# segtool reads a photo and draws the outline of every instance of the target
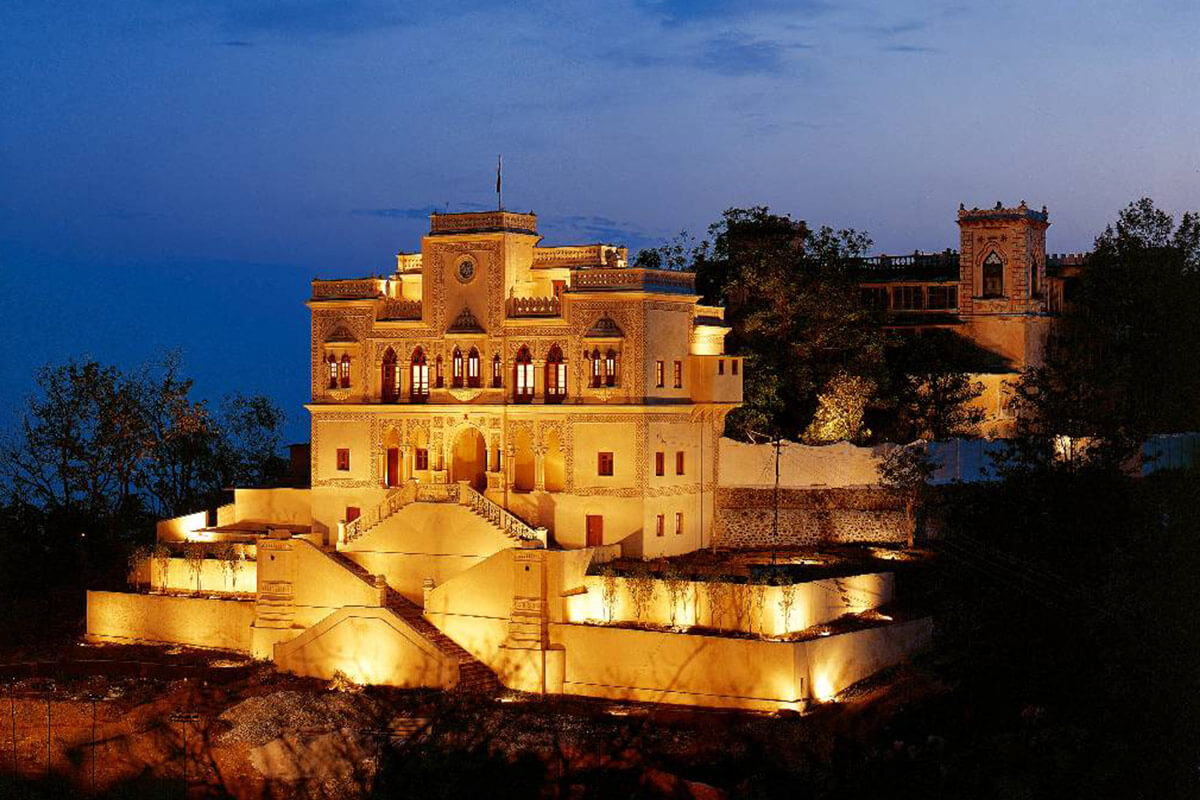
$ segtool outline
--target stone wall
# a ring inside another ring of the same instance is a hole
[[[892,493],[878,488],[842,488],[838,489],[780,489],[779,494],[779,536],[773,543],[782,547],[859,542],[884,543],[902,543],[906,541],[906,524],[902,502]],[[717,493],[717,513],[713,542],[718,548],[751,549],[772,546],[774,523],[775,493],[773,488],[721,487]]]

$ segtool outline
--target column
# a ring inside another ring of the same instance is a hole
[[[543,444],[539,443],[533,447],[535,472],[534,479],[534,491],[545,491],[545,456],[548,448]]]

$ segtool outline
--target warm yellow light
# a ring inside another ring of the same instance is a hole
[[[818,675],[813,682],[814,694],[818,701],[823,702],[829,702],[833,700],[836,694],[831,681],[827,675]]]

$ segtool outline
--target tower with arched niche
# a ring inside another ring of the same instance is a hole
[[[1039,211],[1031,210],[1023,201],[1016,207],[1008,208],[999,203],[992,209],[970,209],[960,206],[957,220],[960,231],[958,311],[969,338],[1006,359],[1014,372],[1039,363],[1048,324],[1046,294],[1046,231],[1049,226],[1048,212],[1044,207]]]

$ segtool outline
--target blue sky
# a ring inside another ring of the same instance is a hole
[[[269,392],[292,413],[294,438],[304,435],[307,279],[384,272],[397,249],[416,249],[429,208],[465,209],[492,204],[495,154],[504,152],[506,207],[537,210],[548,242],[608,240],[642,247],[685,229],[698,234],[729,205],[766,204],[812,222],[866,229],[883,252],[939,249],[956,244],[955,208],[1022,200],[1051,208],[1050,250],[1079,251],[1127,201],[1146,194],[1173,212],[1200,206],[1200,5],[1193,2],[831,2],[635,0],[631,2],[397,3],[376,0],[85,2],[7,1],[0,9],[0,260],[0,325],[18,354],[0,362],[0,413],[8,413],[29,390],[32,367],[82,352],[127,365],[179,346],[203,393],[215,396],[232,389]]]

